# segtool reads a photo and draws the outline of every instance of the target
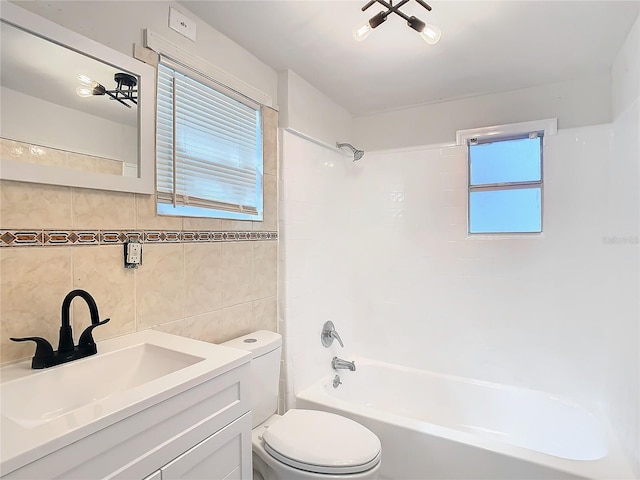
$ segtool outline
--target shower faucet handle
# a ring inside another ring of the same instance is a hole
[[[330,321],[326,321],[323,326],[323,331],[322,329],[321,337],[322,345],[327,348],[332,344],[334,339],[336,339],[340,345],[340,346],[344,348],[344,345],[339,335],[335,329],[334,324]]]

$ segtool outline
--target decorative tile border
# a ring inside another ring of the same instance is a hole
[[[121,244],[131,241],[139,241],[143,243],[196,243],[219,242],[259,241],[269,241],[278,240],[278,232],[272,231],[257,232],[253,231],[160,231],[96,230],[0,230],[0,247],[52,246],[105,245]]]

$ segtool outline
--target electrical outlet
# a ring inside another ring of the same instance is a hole
[[[196,40],[196,25],[195,21],[188,18],[184,15],[178,11],[171,7],[170,6],[169,19],[169,27],[184,36],[195,42]]]
[[[138,266],[142,264],[142,243],[132,241],[124,244],[124,264],[125,268],[138,268]]]

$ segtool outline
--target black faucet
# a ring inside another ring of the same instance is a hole
[[[108,322],[110,318],[100,321],[96,303],[92,296],[84,290],[76,289],[67,294],[62,305],[62,321],[59,338],[58,350],[54,351],[50,342],[41,337],[9,338],[15,342],[32,341],[36,343],[36,351],[32,361],[32,369],[42,369],[89,356],[97,353],[97,347],[92,335],[93,329]],[[89,308],[91,320],[91,325],[84,330],[79,339],[78,345],[74,346],[73,334],[69,319],[69,313],[72,300],[78,296],[82,297],[86,302]]]

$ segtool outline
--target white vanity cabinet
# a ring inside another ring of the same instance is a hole
[[[251,415],[248,394],[249,358],[245,362],[226,372],[191,387],[81,438],[2,476],[2,480],[25,479],[83,479],[128,479],[143,480],[192,479],[251,479]]]
[[[252,474],[251,455],[251,414],[248,413],[192,448],[156,472],[151,478],[157,480],[196,480],[205,479],[228,480],[250,479]]]

